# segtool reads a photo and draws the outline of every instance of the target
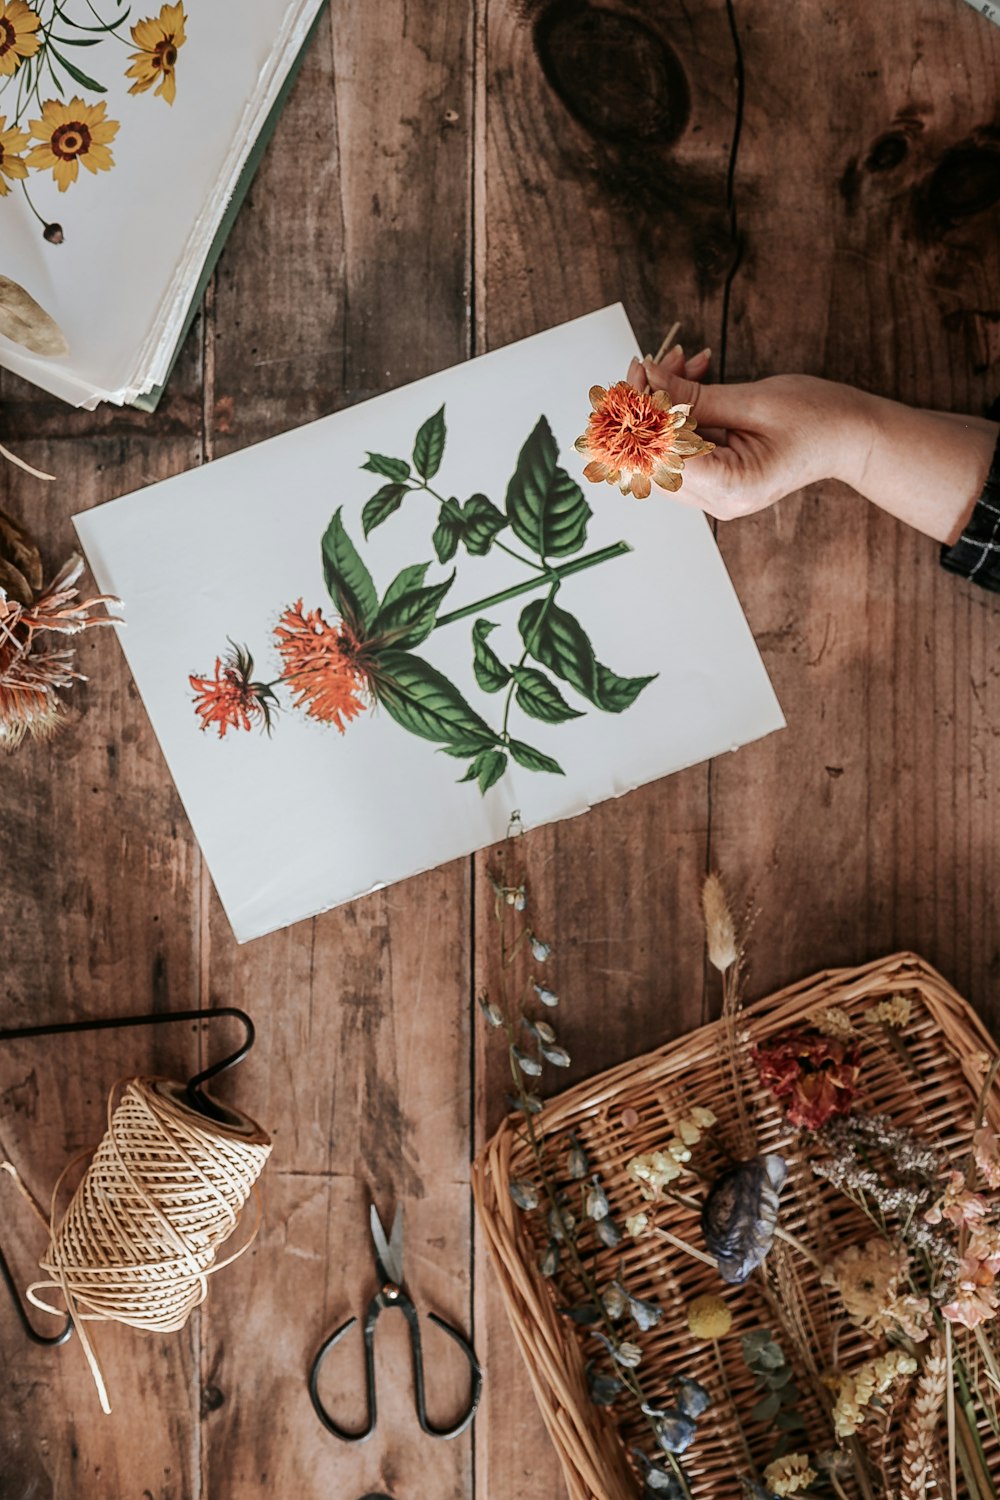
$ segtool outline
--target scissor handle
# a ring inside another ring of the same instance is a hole
[[[387,1296],[384,1290],[374,1297],[367,1308],[363,1330],[367,1408],[367,1424],[361,1431],[351,1432],[336,1423],[323,1404],[318,1389],[320,1371],[326,1356],[358,1321],[353,1317],[338,1328],[323,1342],[314,1359],[309,1378],[309,1393],[315,1411],[325,1428],[341,1441],[351,1443],[364,1442],[374,1433],[377,1421],[377,1399],[375,1375],[374,1336],[378,1318],[384,1309],[398,1308],[403,1314],[409,1326],[416,1409],[420,1427],[428,1435],[442,1439],[453,1439],[466,1430],[476,1415],[482,1391],[482,1372],[473,1348],[460,1332],[435,1314],[429,1314],[430,1320],[458,1344],[469,1363],[472,1373],[472,1388],[469,1407],[457,1423],[448,1428],[437,1427],[429,1421],[426,1410],[422,1344],[417,1312],[410,1298],[401,1289],[393,1288],[393,1296]]]
[[[429,1422],[426,1414],[421,1339],[415,1311],[411,1303],[403,1309],[410,1324],[417,1412],[421,1428],[426,1434],[443,1439],[451,1439],[459,1436],[470,1426],[476,1415],[481,1396],[483,1376],[475,1351],[463,1335],[456,1329],[434,1313],[428,1314],[429,1320],[443,1331],[460,1347],[470,1366],[472,1381],[469,1405],[464,1415],[451,1428],[439,1428]]]
[[[359,1432],[350,1432],[335,1422],[325,1407],[319,1394],[318,1383],[322,1365],[327,1355],[357,1322],[357,1317],[352,1317],[330,1334],[320,1347],[314,1359],[309,1375],[309,1392],[313,1407],[320,1421],[330,1433],[343,1442],[356,1443],[369,1439],[375,1430],[377,1411],[374,1372],[373,1339],[377,1310],[373,1319],[372,1313],[376,1306],[377,1299],[369,1306],[364,1329],[367,1401],[368,1416],[367,1425]]]

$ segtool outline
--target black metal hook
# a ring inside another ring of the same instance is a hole
[[[232,1017],[240,1021],[244,1029],[244,1041],[236,1051],[190,1078],[185,1086],[185,1101],[197,1111],[217,1122],[227,1119],[226,1112],[201,1090],[204,1083],[243,1060],[254,1045],[255,1030],[251,1017],[236,1007],[219,1007],[211,1009],[201,1008],[175,1012],[147,1013],[131,1016],[0,1029],[0,1042],[104,1030],[112,1030]],[[7,1287],[26,1336],[35,1344],[45,1347],[56,1347],[68,1340],[72,1332],[72,1320],[68,1317],[63,1328],[55,1335],[42,1335],[32,1326],[8,1263],[0,1247],[0,1274]]]

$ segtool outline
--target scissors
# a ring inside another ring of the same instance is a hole
[[[368,1305],[363,1326],[368,1417],[367,1424],[361,1431],[350,1432],[338,1425],[323,1405],[317,1388],[324,1359],[356,1323],[358,1318],[352,1317],[327,1337],[317,1352],[310,1371],[309,1392],[316,1414],[327,1430],[343,1442],[363,1442],[375,1432],[377,1418],[374,1345],[376,1325],[383,1310],[400,1309],[409,1324],[416,1411],[421,1429],[430,1436],[445,1439],[455,1438],[465,1431],[475,1417],[481,1394],[483,1376],[475,1351],[462,1334],[434,1313],[428,1319],[458,1344],[469,1363],[472,1374],[471,1404],[454,1427],[439,1428],[428,1421],[425,1404],[423,1359],[418,1316],[413,1303],[402,1287],[403,1224],[402,1205],[397,1207],[388,1239],[374,1204],[370,1212],[374,1260],[380,1288]]]

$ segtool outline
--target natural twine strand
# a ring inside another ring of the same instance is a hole
[[[72,1161],[59,1178],[52,1195],[48,1251],[39,1264],[50,1279],[32,1284],[25,1293],[33,1306],[60,1315],[39,1293],[52,1289],[62,1293],[90,1367],[104,1411],[111,1412],[105,1383],[85,1323],[92,1321],[113,1321],[156,1332],[177,1331],[207,1295],[207,1278],[248,1250],[259,1228],[260,1214],[248,1241],[233,1255],[217,1262],[216,1251],[231,1234],[271,1150],[269,1138],[248,1120],[242,1130],[228,1129],[176,1102],[154,1079],[132,1079],[113,1088],[108,1101],[108,1129],[57,1228],[56,1200]]]

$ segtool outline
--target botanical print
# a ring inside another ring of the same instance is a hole
[[[476,781],[483,795],[502,777],[511,760],[527,770],[563,775],[563,766],[520,736],[530,733],[530,719],[553,725],[581,718],[585,710],[567,699],[560,681],[587,704],[615,715],[628,709],[657,674],[623,678],[598,659],[586,628],[557,601],[564,578],[621,557],[631,550],[623,541],[583,554],[591,512],[579,486],[558,462],[558,449],[547,419],[541,416],[521,448],[501,509],[482,492],[461,502],[431,486],[443,462],[446,438],[444,406],[419,427],[410,461],[371,452],[362,468],[386,480],[364,507],[361,520],[365,539],[405,504],[433,502],[435,521],[430,539],[439,564],[501,552],[518,570],[509,586],[462,608],[440,613],[457,573],[429,582],[430,560],[403,567],[381,596],[338,508],[321,539],[324,573],[334,612],[328,620],[320,607],[305,609],[301,598],[284,608],[272,637],[281,669],[272,681],[257,680],[249,647],[230,642],[208,675],[189,676],[201,729],[271,730],[283,686],[291,708],[344,734],[353,720],[378,705],[407,732],[440,745],[445,753],[467,763],[461,781]],[[484,701],[476,707],[416,649],[436,630],[471,618],[470,659]],[[490,644],[496,606],[528,594],[517,624],[522,648],[516,660],[504,662]]]
[[[78,180],[80,165],[93,175],[112,170],[115,164],[111,147],[121,123],[108,117],[104,100],[89,101],[85,95],[105,95],[108,86],[79,65],[77,49],[98,48],[99,73],[106,66],[117,71],[123,60],[112,44],[139,49],[128,54],[124,76],[133,79],[130,95],[152,89],[170,105],[175,101],[177,56],[186,39],[183,4],[164,4],[157,16],[134,21],[125,33],[131,8],[121,5],[109,20],[88,0],[84,19],[72,19],[63,0],[36,0],[33,7],[24,0],[0,0],[0,197],[10,194],[10,182],[18,182],[49,243],[62,243],[62,226],[46,223],[33,204],[27,180],[30,172],[51,173],[61,193]],[[83,55],[92,67],[90,52]]]

